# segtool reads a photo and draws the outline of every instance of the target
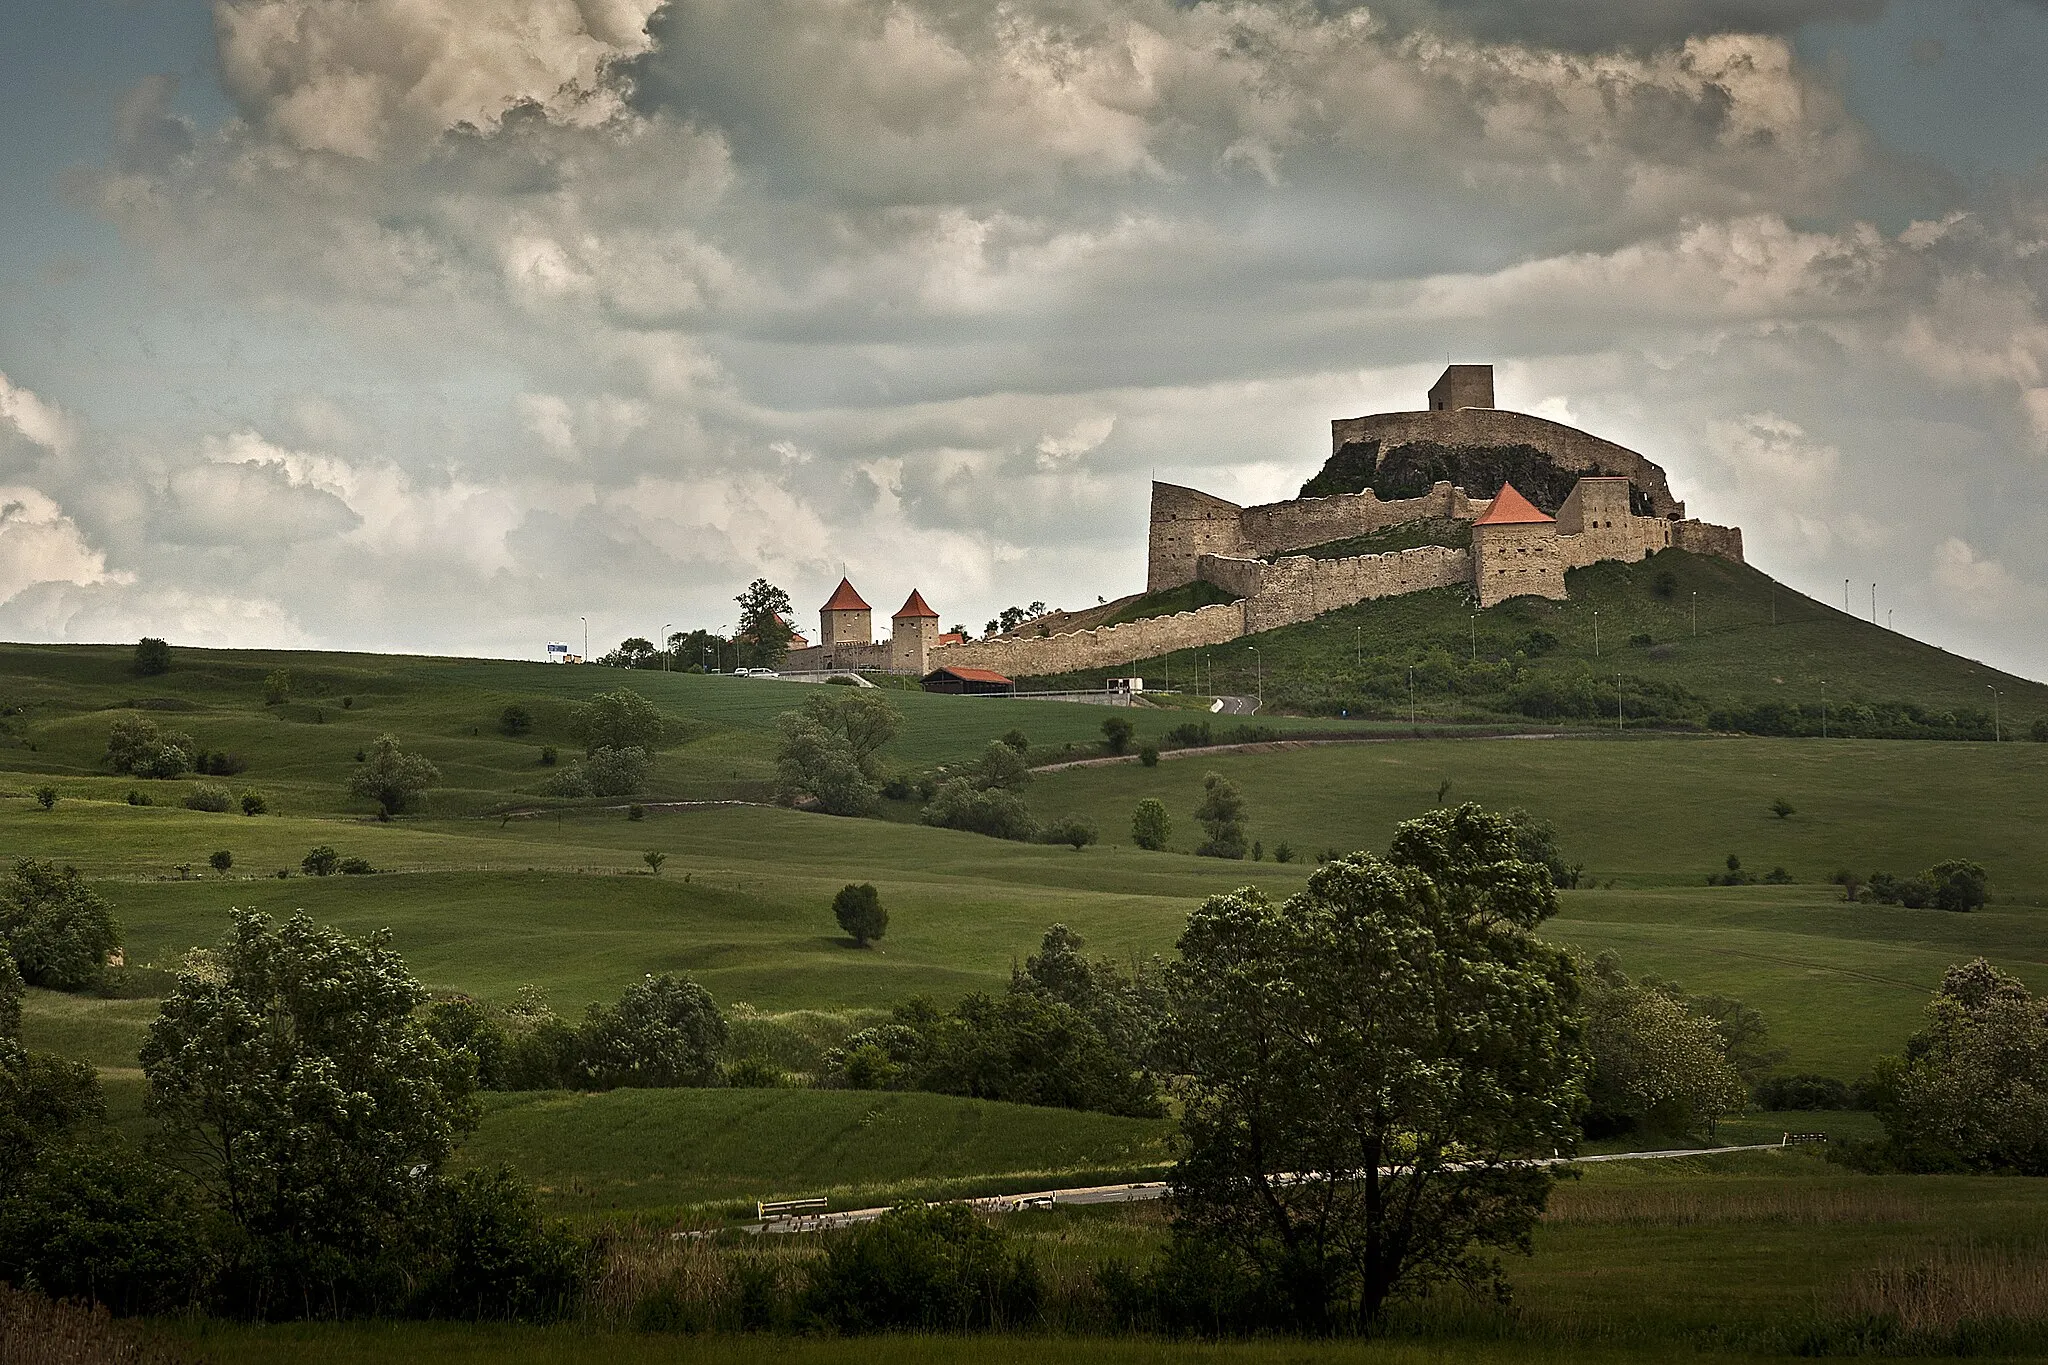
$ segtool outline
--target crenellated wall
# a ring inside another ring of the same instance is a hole
[[[1208,605],[1196,610],[1061,635],[1008,637],[941,646],[931,650],[930,667],[963,666],[990,669],[1014,678],[1109,668],[1185,649],[1223,644],[1244,634],[1245,612],[1243,602]]]
[[[1685,520],[1672,524],[1673,536],[1672,544],[1691,553],[1720,556],[1740,563],[1744,562],[1743,537],[1739,527],[1724,527],[1693,520]]]
[[[1245,633],[1252,634],[1311,619],[1324,613],[1367,600],[1442,587],[1462,586],[1471,582],[1471,558],[1466,550],[1432,546],[1382,554],[1330,560],[1289,555],[1270,562],[1205,555],[1197,568],[1202,580],[1244,595]]]
[[[1201,556],[1263,557],[1344,539],[1425,518],[1470,519],[1484,513],[1490,500],[1474,500],[1447,482],[1437,482],[1429,493],[1415,498],[1383,501],[1371,492],[1294,500],[1245,508],[1189,488],[1154,482],[1152,492],[1147,592],[1156,592],[1194,581]]]

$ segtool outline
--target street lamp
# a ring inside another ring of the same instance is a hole
[[[1355,643],[1355,668],[1362,673],[1362,627],[1356,627],[1354,631]]]
[[[1693,636],[1697,637],[1697,591],[1693,590],[1691,594],[1691,632]]]
[[[1826,683],[1823,678],[1820,682],[1821,708],[1822,712],[1823,734],[1824,741],[1828,736],[1828,728],[1826,694]]]
[[[1257,686],[1258,701],[1260,710],[1263,711],[1263,705],[1262,656],[1258,647],[1248,645],[1247,649],[1255,655],[1255,679]]]
[[[673,623],[664,623],[662,629],[659,645],[661,652],[661,671],[668,671],[669,653],[669,631]]]
[[[1994,701],[1994,742],[2001,742],[2001,731],[1999,715],[1999,702],[2000,694],[1994,685],[1987,684],[1987,690],[1992,690]]]
[[[1599,609],[1593,609],[1593,618],[1595,653],[1596,658],[1600,656],[1599,635]]]
[[[1471,635],[1472,662],[1476,664],[1476,611],[1469,616]]]
[[[1411,664],[1407,670],[1408,691],[1410,703],[1411,721],[1411,729],[1416,725],[1416,715],[1413,674],[1414,669]]]
[[[1618,671],[1616,675],[1617,691],[1617,728],[1618,734],[1623,728],[1623,685],[1622,676]]]
[[[589,640],[588,619],[586,615],[579,618],[583,624],[583,650],[582,661],[587,663],[589,654]]]
[[[1844,578],[1844,611],[1846,615],[1850,611],[1849,596],[1850,578]]]

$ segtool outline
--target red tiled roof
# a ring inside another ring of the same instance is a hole
[[[913,589],[909,597],[892,619],[918,618],[939,619],[939,615],[926,604],[917,590]]]
[[[1548,523],[1553,522],[1553,518],[1541,512],[1511,485],[1505,482],[1486,513],[1474,521],[1475,526]]]
[[[963,632],[946,632],[937,637],[935,644],[942,645],[966,643],[967,637]]]
[[[868,604],[864,601],[846,578],[842,578],[838,587],[821,610],[826,611],[852,611],[871,610]]]
[[[1013,685],[1013,680],[993,671],[969,667],[947,666],[935,670],[926,677],[945,675],[964,681]]]

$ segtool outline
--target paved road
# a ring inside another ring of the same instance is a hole
[[[1088,1205],[1151,1201],[1163,1198],[1167,1192],[1166,1182],[1142,1182],[988,1197],[963,1201],[973,1208],[988,1213],[1009,1213],[1067,1205]],[[743,1225],[740,1230],[755,1233],[787,1233],[827,1231],[872,1221],[889,1211],[885,1206],[807,1216],[770,1219]],[[1787,1144],[1778,1143],[1706,1148],[1644,1151],[1536,1160],[1530,1164],[1544,1166],[1713,1156],[1739,1152],[1782,1150]]]
[[[1238,696],[1222,696],[1217,698],[1222,704],[1221,708],[1213,714],[1237,716],[1250,716],[1256,714],[1259,709],[1260,703],[1256,697]]]

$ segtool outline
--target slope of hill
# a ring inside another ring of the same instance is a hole
[[[1322,716],[1409,718],[1425,721],[1515,718],[1554,723],[1628,724],[1787,734],[1986,739],[2024,735],[2048,715],[2048,687],[1952,654],[1808,598],[1748,566],[1673,549],[1634,565],[1610,561],[1568,573],[1569,602],[1522,598],[1478,611],[1461,590],[1443,589],[1368,602],[1210,649],[1183,651],[1136,665],[1149,676],[1201,677],[1207,691],[1265,695],[1265,710]],[[1089,673],[1034,680],[1040,686],[1099,687],[1103,675]]]

